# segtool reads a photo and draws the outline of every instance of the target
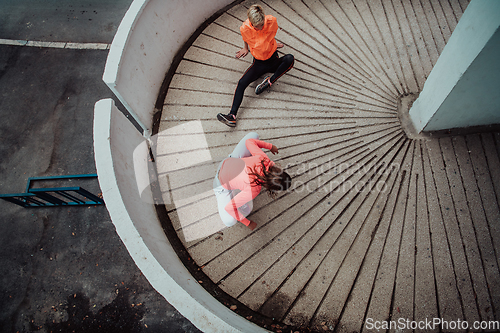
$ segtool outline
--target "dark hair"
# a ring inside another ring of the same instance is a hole
[[[250,175],[255,177],[252,181],[252,186],[260,186],[264,187],[267,191],[270,197],[275,198],[278,191],[283,191],[288,189],[291,185],[292,180],[290,175],[284,171],[280,166],[274,165],[267,168],[266,167],[263,160],[261,160],[261,165],[257,165],[253,168],[249,174]]]

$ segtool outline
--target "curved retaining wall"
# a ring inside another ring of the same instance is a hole
[[[135,0],[121,23],[110,50],[103,79],[146,133],[143,137],[137,130],[115,106],[111,99],[100,100],[95,104],[94,127],[94,146],[96,166],[100,185],[105,203],[118,234],[135,262],[154,288],[185,317],[203,332],[268,332],[262,328],[237,315],[212,297],[189,273],[177,256],[162,230],[152,199],[138,193],[138,182],[149,176],[147,167],[148,149],[145,139],[151,131],[153,120],[155,102],[166,74],[176,54],[200,25],[218,10],[230,4],[232,0],[214,0],[208,3],[201,0],[189,1]]]
[[[267,331],[239,316],[217,301],[191,276],[176,254],[166,237],[159,221],[151,198],[145,198],[144,193],[139,194],[136,175],[138,171],[147,172],[148,147],[145,143],[145,139],[116,107],[111,99],[97,101],[95,106],[94,123],[94,146],[96,165],[100,185],[105,203],[116,230],[136,264],[154,288],[185,317],[203,332],[267,332]],[[143,170],[137,170],[138,165],[146,166]]]
[[[222,8],[231,4],[235,0],[212,0],[208,2],[201,0],[184,1],[180,0],[135,0],[125,15],[118,29],[111,46],[103,76],[103,80],[110,88],[143,129],[150,132],[152,127],[155,104],[163,81],[177,53],[201,24]]]

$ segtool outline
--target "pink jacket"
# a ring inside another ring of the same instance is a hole
[[[248,175],[255,169],[260,171],[262,159],[267,169],[274,164],[261,148],[272,149],[272,144],[260,140],[252,139],[248,139],[245,143],[246,147],[253,156],[242,158],[228,158],[223,164],[219,172],[219,179],[223,187],[229,190],[240,190],[240,192],[229,202],[225,208],[227,212],[237,220],[247,226],[250,224],[250,220],[242,215],[238,208],[254,199],[260,193],[261,189],[261,185],[252,185],[251,183],[255,176]]]

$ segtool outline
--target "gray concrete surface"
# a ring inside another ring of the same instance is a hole
[[[127,9],[132,1],[128,0],[111,0],[95,1],[85,0],[81,1],[33,0],[1,0],[0,7],[3,14],[0,26],[3,39],[14,39],[56,42],[105,43],[110,43]]]
[[[41,208],[28,209],[0,200],[0,332],[200,332],[154,290],[136,267],[115,231],[105,207]],[[0,193],[17,193],[25,191],[27,177],[95,173],[92,136],[93,106],[98,99],[113,97],[101,79],[107,55],[107,50],[72,50],[0,45],[0,157]],[[85,42],[111,43],[114,33],[131,1],[76,1],[0,1],[1,22],[0,27],[0,39],[20,39],[42,41]],[[98,192],[97,182],[85,182],[83,186]]]
[[[305,330],[345,332],[374,331],[364,324],[370,318],[375,321],[421,321],[436,318],[467,320],[471,328],[474,321],[499,321],[500,265],[498,174],[500,136],[493,128],[474,129],[466,134],[453,131],[414,137],[406,135],[398,114],[402,104],[421,91],[428,75],[469,1],[395,0],[366,1],[288,0],[248,0],[236,5],[224,13],[202,32],[186,52],[173,77],[165,99],[160,126],[156,160],[160,184],[172,223],[189,254],[213,283],[256,313]],[[248,218],[259,225],[252,231],[240,224],[223,230],[211,187],[216,168],[244,135],[252,131],[259,133],[261,139],[276,145],[281,153],[269,156],[291,174],[295,184],[292,189],[273,200],[263,193],[253,200],[253,210]],[[280,27],[276,39],[286,45],[279,53],[295,55],[295,67],[259,96],[254,94],[255,82],[246,90],[235,128],[229,128],[216,120],[217,112],[228,113],[237,81],[253,59],[235,59],[234,54],[242,45],[239,28],[249,6],[254,3],[262,4],[266,13],[276,16]],[[189,158],[203,147],[174,146],[185,154],[175,155],[183,166],[174,170],[167,167],[172,154],[168,146],[170,129],[181,124],[189,128],[175,138],[178,142],[194,142],[194,131],[189,131],[190,122],[201,124],[212,160],[195,161]]]

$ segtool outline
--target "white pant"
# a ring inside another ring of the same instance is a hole
[[[225,159],[219,164],[213,183],[213,188],[218,204],[218,211],[223,223],[229,227],[234,225],[238,221],[225,210],[226,206],[239,191],[240,190],[228,190],[221,185],[219,178],[219,172],[225,160]],[[245,143],[247,139],[259,139],[258,133],[252,132],[246,135],[237,145],[233,151],[227,158],[239,158],[250,157],[251,153],[246,147]],[[239,207],[239,211],[246,217],[251,213],[253,206],[252,200],[243,206]]]

